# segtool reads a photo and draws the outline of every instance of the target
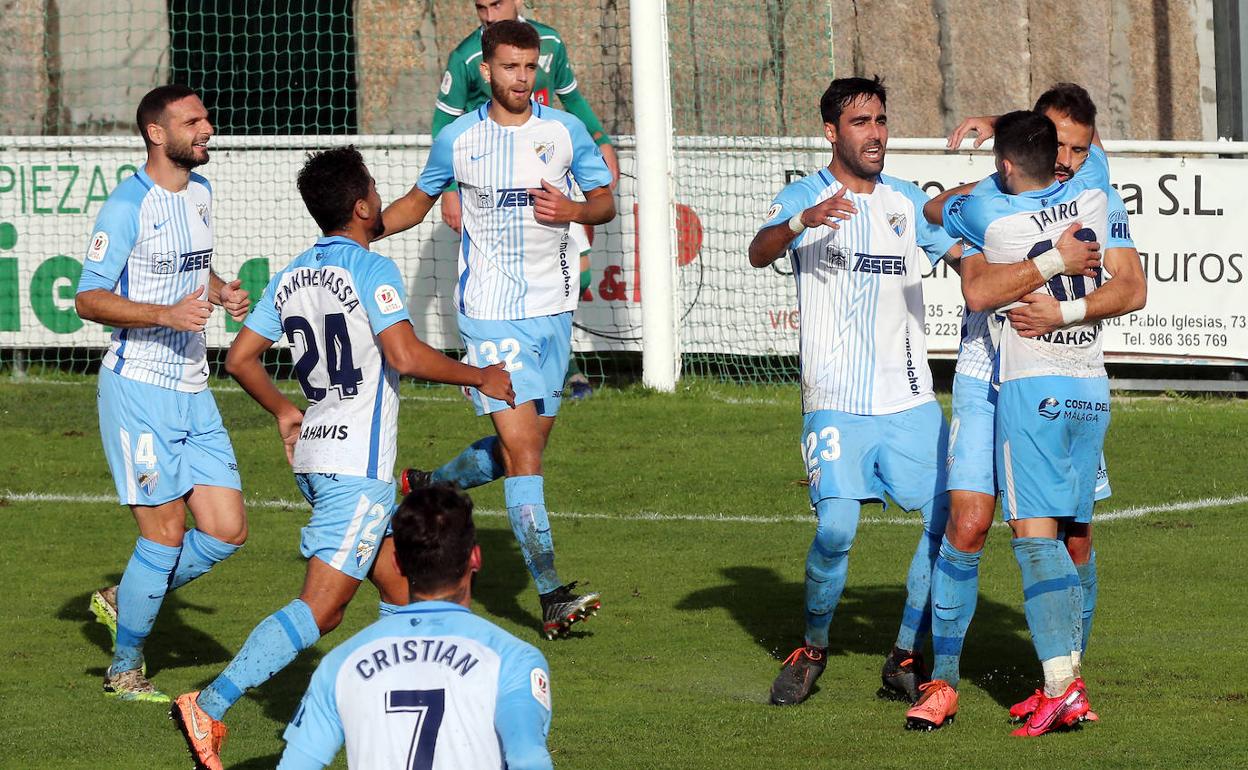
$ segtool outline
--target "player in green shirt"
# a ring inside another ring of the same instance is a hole
[[[541,40],[536,81],[531,99],[545,105],[552,105],[552,95],[558,95],[563,109],[581,120],[598,146],[613,177],[612,189],[619,180],[618,158],[609,136],[579,89],[561,35],[551,27],[520,16],[521,0],[473,0],[481,25],[457,45],[450,54],[436,100],[431,133],[435,138],[443,128],[465,113],[475,109],[491,98],[490,89],[481,72],[481,33],[487,25],[502,20],[518,20],[527,22],[537,30]],[[442,221],[458,232],[461,227],[461,205],[457,190],[453,184],[441,197]],[[575,232],[575,228],[570,233],[581,255],[581,292],[585,292],[591,280],[589,265],[589,233]],[[587,379],[576,367],[574,357],[570,362],[569,397],[584,398],[592,392]]]

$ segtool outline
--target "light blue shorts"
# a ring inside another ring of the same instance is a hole
[[[933,401],[895,414],[866,416],[831,410],[818,410],[804,415],[802,449],[810,483],[810,498],[813,506],[823,499],[838,498],[862,500],[883,499],[886,493],[906,510],[916,510],[946,490],[944,463],[947,439],[947,427],[939,405]]]
[[[1090,523],[1100,474],[1103,444],[1110,419],[1108,379],[1041,376],[1008,381],[1001,385],[997,409],[996,456],[997,477],[1001,480],[1004,514],[1007,521],[1018,518],[1071,518],[1080,523]]]
[[[485,366],[502,362],[511,376],[517,404],[533,401],[540,416],[555,416],[559,410],[570,355],[572,312],[510,321],[471,319],[460,312],[458,319],[461,336],[467,352],[467,363],[476,366]],[[474,389],[467,389],[479,416],[508,409],[505,402],[486,397]]]
[[[952,399],[953,417],[951,421],[947,463],[948,490],[961,490],[996,495],[998,490],[995,469],[995,416],[998,393],[989,381],[962,374],[955,374]],[[1097,483],[1094,499],[1100,501],[1112,495],[1103,453],[1097,473]]]
[[[312,507],[311,519],[301,532],[301,554],[308,559],[315,557],[348,576],[362,580],[368,575],[396,507],[395,483],[339,474],[295,473],[296,484]]]
[[[127,505],[156,506],[182,497],[196,485],[242,489],[234,451],[210,390],[188,393],[133,380],[101,367],[97,393],[99,421],[103,446],[120,502]]]

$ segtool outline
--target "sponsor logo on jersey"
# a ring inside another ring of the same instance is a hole
[[[1037,410],[1039,415],[1050,421],[1055,420],[1060,414],[1060,405],[1057,399],[1052,397],[1046,397],[1040,403]]]
[[[855,272],[885,275],[895,275],[904,276],[906,272],[905,260],[904,256],[884,255],[875,255],[856,252],[854,255],[856,260],[853,268]]]
[[[167,275],[174,274],[176,270],[177,252],[164,252],[152,254],[153,261],[152,272],[158,275]]]
[[[340,441],[345,441],[348,437],[348,426],[344,425],[330,424],[304,426],[300,434],[300,440],[334,439]]]
[[[494,189],[490,186],[481,187],[476,189],[477,204],[479,208],[494,208]]]
[[[548,53],[546,54],[539,54],[538,64],[541,69],[549,74],[553,58],[553,53]]]
[[[553,157],[555,146],[554,141],[542,141],[533,143],[533,148],[536,155],[544,164],[548,164]]]
[[[545,671],[539,668],[533,668],[530,675],[532,696],[549,711],[552,709],[549,679]]]
[[[453,78],[449,70],[444,72],[440,86],[440,92],[444,95],[450,94],[449,93],[453,83]]]
[[[847,270],[849,266],[850,250],[833,242],[829,242],[825,249],[824,263],[829,269],[836,270]]]
[[[898,212],[896,213],[887,213],[887,221],[889,226],[895,234],[899,237],[903,236],[906,230],[907,220],[905,213]]]
[[[93,235],[86,257],[89,261],[102,261],[108,249],[109,241],[109,237],[106,232],[100,231]]]
[[[498,190],[495,202],[495,207],[499,208],[522,207],[527,207],[535,205],[535,196],[529,192],[527,188],[509,188]]]
[[[1109,215],[1110,238],[1115,239],[1129,240],[1131,238],[1127,214],[1125,212],[1115,211]]]
[[[1081,346],[1090,344],[1096,340],[1099,335],[1100,323],[1086,328],[1059,329],[1036,338],[1037,340],[1054,344]]]
[[[778,203],[774,203],[767,211],[764,217],[764,221],[769,221],[779,214],[782,208],[782,204]]]
[[[566,230],[560,241],[559,248],[559,261],[564,291],[564,298],[570,297],[572,292],[571,279],[571,270],[568,258],[568,248],[569,236]],[[574,223],[572,226],[579,226]]]
[[[213,251],[209,249],[186,253],[182,255],[182,263],[179,272],[197,271],[203,269],[210,269]]]
[[[375,292],[375,301],[381,313],[388,314],[399,311],[403,309],[403,302],[400,294],[395,288],[389,285],[382,285],[377,288]]]

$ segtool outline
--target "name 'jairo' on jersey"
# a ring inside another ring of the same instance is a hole
[[[946,231],[981,249],[989,263],[1015,263],[1038,255],[1052,248],[1070,224],[1081,222],[1080,239],[1100,242],[1103,249],[1133,248],[1126,212],[1119,195],[1109,184],[1108,165],[1103,151],[1095,147],[1077,174],[1064,184],[1056,182],[1042,189],[1014,195],[1004,192],[999,180],[977,185],[971,193],[946,201],[944,217]],[[1105,377],[1100,321],[1094,321],[1061,328],[1037,338],[1024,338],[1007,323],[1002,324],[999,345],[998,381],[1049,375],[1077,377]],[[1062,301],[1083,298],[1102,284],[1105,272],[1099,269],[1094,277],[1056,275],[1035,291]]]
[[[579,255],[569,248],[568,225],[545,225],[535,220],[532,189],[540,189],[543,179],[568,195],[572,190],[572,179],[585,192],[611,184],[611,175],[600,152],[581,121],[573,115],[532,102],[532,116],[521,126],[502,126],[488,117],[489,102],[462,116],[438,134],[417,186],[430,196],[437,197],[453,179],[459,182],[462,205],[462,227],[455,301],[458,311],[471,318],[485,320],[517,320],[573,311],[579,299]]]
[[[825,226],[809,228],[795,238],[788,247],[798,288],[799,328],[803,413],[827,409],[862,415],[894,414],[934,399],[925,338],[922,277],[957,241],[924,219],[921,208],[929,198],[916,184],[881,174],[870,194],[846,193],[859,212],[835,230]],[[788,185],[776,196],[763,227],[777,224],[837,193],[842,186],[826,168]]]
[[[393,261],[366,249],[346,237],[323,237],[273,277],[244,325],[273,342],[285,336],[291,345],[295,374],[309,403],[295,448],[293,470],[297,473],[336,473],[391,481],[395,459],[398,403],[398,372],[386,363],[378,335],[392,324],[410,320],[405,306],[403,278]]]

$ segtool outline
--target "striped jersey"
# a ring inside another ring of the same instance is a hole
[[[956,373],[987,381],[993,381],[996,365],[996,346],[989,329],[990,311],[972,311],[964,307],[960,332],[960,343],[955,368]],[[972,192],[986,185],[992,189],[996,189],[995,177],[988,177],[973,188]],[[963,259],[980,250],[964,241],[963,246]]]
[[[279,769],[327,766],[345,741],[348,766],[360,770],[411,768],[434,770],[553,767],[546,746],[551,714],[551,696],[548,666],[540,651],[459,605],[440,601],[424,601],[408,605],[372,624],[325,656],[313,676],[299,708],[284,735],[287,744]]]
[[[430,196],[437,197],[452,179],[459,182],[462,205],[462,227],[455,300],[456,308],[470,318],[486,320],[519,320],[575,310],[579,296],[579,257],[569,245],[568,225],[546,225],[535,220],[532,188],[540,188],[543,179],[570,196],[575,182],[584,192],[608,185],[612,179],[601,154],[578,117],[534,102],[529,120],[521,126],[502,126],[488,117],[489,102],[462,116],[438,134],[417,186]]]
[[[1129,233],[1128,217],[1119,194],[1110,186],[1106,155],[1094,146],[1080,171],[1066,183],[1054,182],[1046,188],[1013,195],[1004,192],[995,175],[974,188],[970,194],[955,197],[945,203],[945,230],[982,250],[989,263],[1016,263],[1051,249],[1069,225],[1079,221],[1083,226],[1077,237],[1086,241],[1099,241],[1104,249],[1135,248]],[[1003,382],[1020,378],[1053,375],[1075,377],[1105,377],[1100,321],[1070,325],[1033,339],[1021,337],[1007,322],[1003,323],[999,343],[998,381]],[[1104,271],[1098,270],[1095,277],[1056,275],[1035,291],[1061,301],[1082,298],[1102,284]]]
[[[144,167],[118,185],[101,208],[87,250],[77,292],[104,289],[141,304],[173,305],[197,289],[204,289],[199,298],[206,301],[213,254],[212,201],[211,187],[205,178],[192,172],[186,189],[175,192],[164,189],[148,176]],[[102,365],[129,379],[186,392],[199,392],[207,387],[206,337],[203,332],[179,331],[163,327],[114,328]]]
[[[403,278],[394,262],[342,236],[324,236],[272,278],[249,316],[244,326],[274,342],[284,335],[290,343],[295,374],[309,403],[295,447],[293,469],[295,473],[338,473],[390,482],[395,461],[398,405],[398,373],[386,362],[378,335],[395,323],[410,320],[405,304]]]
[[[922,206],[929,198],[916,184],[881,174],[870,194],[847,193],[858,213],[835,230],[823,225],[805,230],[790,242],[789,250],[798,291],[800,364],[804,413],[828,409],[863,415],[891,414],[934,400],[925,339],[922,276],[957,242],[922,216]],[[775,199],[763,227],[780,223],[840,191],[842,184],[826,168],[786,186]]]

